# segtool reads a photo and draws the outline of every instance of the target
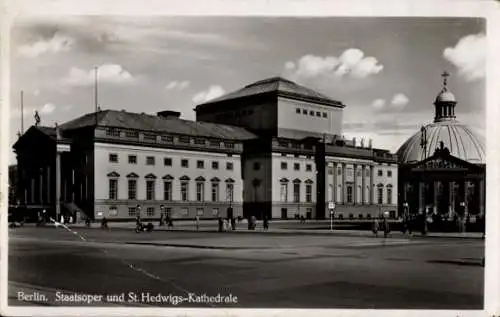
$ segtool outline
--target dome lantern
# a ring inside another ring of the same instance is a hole
[[[447,78],[451,75],[446,71],[441,75],[443,78],[443,87],[441,91],[437,97],[434,103],[435,107],[435,115],[434,122],[437,122],[453,120],[456,118],[455,113],[456,100],[454,95],[448,90],[447,83]]]

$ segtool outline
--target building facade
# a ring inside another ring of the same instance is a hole
[[[336,202],[335,217],[344,219],[373,217],[386,210],[396,217],[398,200],[397,189],[398,169],[396,156],[384,150],[376,149],[363,141],[347,140],[342,136],[342,116],[344,105],[312,90],[281,78],[271,78],[247,86],[235,92],[196,107],[197,121],[180,120],[180,112],[165,111],[152,115],[124,111],[106,110],[91,113],[55,127],[34,126],[21,136],[14,146],[18,162],[18,174],[17,193],[19,205],[26,210],[48,210],[53,217],[61,214],[86,215],[94,219],[126,220],[135,218],[138,213],[144,218],[159,218],[161,213],[169,214],[175,218],[208,218],[232,216],[280,218],[286,219],[301,215],[311,218],[324,219],[329,217],[328,202]]]

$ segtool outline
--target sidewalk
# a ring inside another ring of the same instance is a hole
[[[297,235],[351,236],[362,237],[372,237],[373,233],[368,230],[356,230],[335,228],[331,231],[327,229],[305,229],[296,224],[289,222],[271,222],[268,230],[264,231],[260,222],[255,230],[248,230],[246,223],[237,224],[235,231],[228,231],[227,234],[236,234],[240,233],[253,234],[266,234]],[[154,231],[189,232],[219,233],[217,223],[210,221],[201,221],[197,230],[194,221],[183,221],[174,222],[174,228],[169,230],[166,226],[158,228],[158,224],[153,223],[155,226]],[[425,237],[419,232],[413,232],[413,238],[450,238],[473,239],[482,239],[482,232],[466,232],[462,233],[454,232],[429,232]],[[112,222],[108,224],[110,230],[132,230],[136,227],[134,222]],[[408,236],[399,231],[391,231],[388,238],[404,238]],[[87,228],[83,222],[69,225],[70,228]],[[100,229],[100,223],[93,223],[90,229]],[[379,232],[379,237],[383,237],[383,232]],[[33,224],[25,224],[25,226],[36,226]],[[286,224],[285,228],[279,226]],[[51,227],[55,225],[45,225]],[[294,226],[298,228],[289,228]]]

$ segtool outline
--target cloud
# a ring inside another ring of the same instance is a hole
[[[56,106],[55,105],[51,103],[47,103],[39,110],[40,114],[49,114],[53,112],[56,108]]]
[[[165,87],[166,90],[183,90],[189,86],[190,84],[190,82],[186,80],[182,81],[172,81],[168,83]]]
[[[330,56],[323,57],[310,54],[302,56],[297,62],[289,61],[285,63],[285,70],[294,72],[294,75],[298,76],[311,78],[321,76],[331,76],[340,77],[349,76],[353,78],[364,78],[378,73],[383,70],[384,66],[380,64],[375,57],[365,57],[364,52],[356,48],[351,48],[344,51],[340,56],[341,57]]]
[[[392,99],[391,103],[394,107],[401,108],[405,106],[409,101],[408,97],[405,95],[401,93],[397,93],[399,94],[394,95]]]
[[[34,58],[46,53],[54,53],[65,52],[69,51],[73,48],[75,41],[72,37],[59,33],[55,33],[53,37],[49,39],[43,39],[41,38],[31,44],[27,44],[23,45],[18,48],[18,53],[23,56],[29,58]]]
[[[200,92],[195,95],[192,100],[196,103],[202,103],[216,98],[221,96],[225,93],[224,89],[220,86],[216,85],[212,85],[206,90]]]
[[[380,110],[384,108],[386,103],[387,102],[383,99],[377,99],[372,102],[372,107],[376,109],[376,110]]]
[[[40,90],[38,89],[36,89],[33,91],[33,95],[38,96],[40,95]]]
[[[135,80],[132,74],[121,66],[117,64],[105,64],[98,67],[98,78],[99,82],[118,84],[129,83]],[[63,84],[74,86],[84,86],[93,85],[95,78],[95,72],[93,69],[89,70],[84,70],[76,67],[72,67],[68,75],[62,80]]]
[[[468,81],[473,81],[484,77],[486,70],[487,43],[485,34],[480,33],[478,34],[465,36],[459,40],[455,47],[449,47],[444,50],[443,53],[444,58],[453,64],[458,70],[459,74]]]

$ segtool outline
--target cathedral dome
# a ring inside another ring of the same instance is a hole
[[[426,125],[425,128],[427,136],[427,152],[424,158],[424,151],[421,146],[422,131],[419,131],[412,136],[401,146],[397,152],[399,162],[403,164],[414,163],[422,160],[426,157],[432,156],[436,148],[439,148],[440,142],[444,142],[444,147],[448,148],[452,156],[454,156],[474,164],[485,164],[485,150],[484,141],[479,137],[467,126],[457,121],[443,121]]]
[[[447,81],[448,73],[444,72],[442,75],[444,79],[443,88],[437,97],[434,103],[435,107],[435,113],[434,122],[424,127],[426,133],[427,145],[425,156],[424,151],[421,145],[422,141],[422,129],[409,138],[399,149],[397,152],[398,159],[401,164],[414,163],[422,160],[433,155],[436,148],[438,149],[441,141],[449,151],[451,155],[472,163],[479,164],[485,164],[485,150],[484,141],[480,138],[467,126],[456,120],[455,109],[457,102],[454,95],[447,89]]]

